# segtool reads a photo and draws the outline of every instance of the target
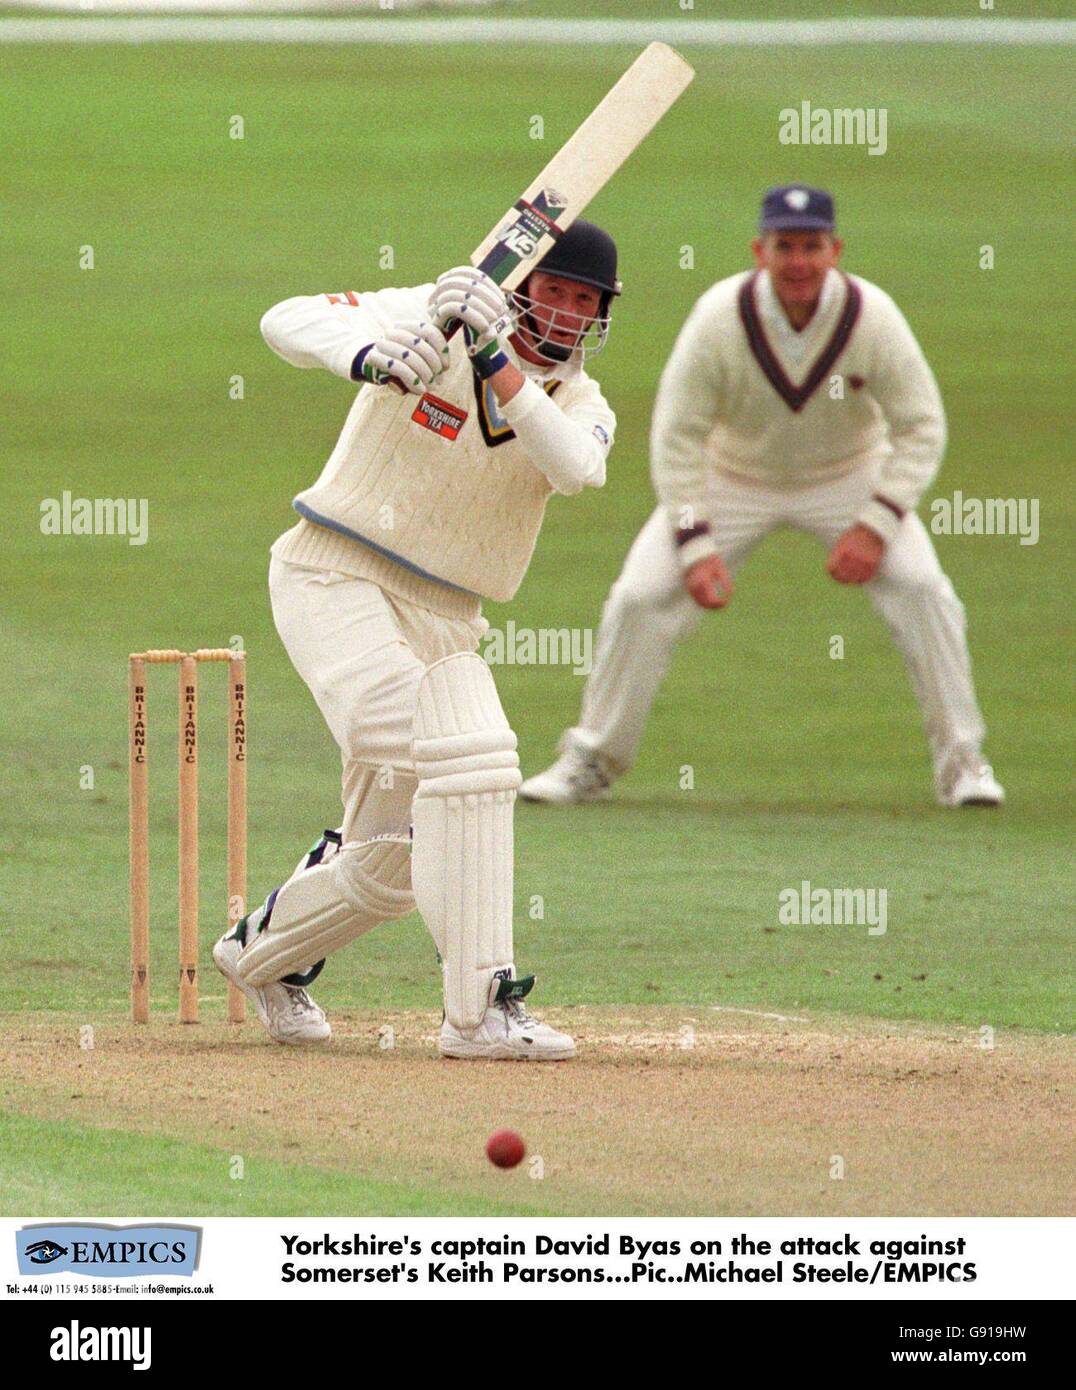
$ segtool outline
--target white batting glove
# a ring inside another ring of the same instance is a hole
[[[510,317],[509,307],[503,292],[489,276],[469,265],[452,269],[439,277],[429,301],[430,315],[442,328],[453,319],[458,319],[479,334],[488,333],[498,321]]]
[[[450,348],[444,335],[435,323],[427,321],[404,321],[394,325],[357,355],[351,369],[352,378],[380,384],[395,380],[410,393],[421,395],[448,365]]]
[[[439,277],[429,303],[430,313],[437,323],[446,328],[453,321],[462,322],[468,351],[475,371],[483,380],[493,375],[508,362],[507,340],[514,327],[514,320],[503,292],[490,277],[472,267],[456,267]]]

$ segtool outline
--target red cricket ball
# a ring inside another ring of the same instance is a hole
[[[513,1130],[500,1130],[491,1135],[486,1144],[486,1152],[489,1159],[495,1166],[502,1168],[511,1168],[517,1166],[522,1160],[525,1154],[525,1145],[520,1135]]]

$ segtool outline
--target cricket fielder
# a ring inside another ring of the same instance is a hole
[[[837,269],[842,244],[835,234],[834,202],[829,193],[802,185],[768,190],[753,250],[757,269],[719,281],[701,297],[684,326],[661,378],[650,435],[652,476],[660,504],[635,541],[606,603],[579,723],[562,737],[560,759],[520,788],[526,800],[557,803],[597,800],[633,763],[646,719],[676,646],[707,609],[724,608],[733,590],[732,577],[762,537],[781,525],[806,530],[828,547],[827,572],[840,583],[864,585],[904,658],[926,726],[938,800],[945,806],[998,805],[1005,795],[981,753],[984,725],[974,696],[963,609],[914,510],[939,469],[946,433],[942,403],[933,375],[904,317],[881,288]]]
[[[261,332],[274,352],[296,367],[322,367],[360,387],[339,439],[318,480],[293,501],[300,520],[273,545],[269,581],[274,621],[291,660],[309,687],[342,753],[343,824],[302,859],[293,876],[219,941],[213,953],[220,970],[251,998],[271,1035],[280,1042],[321,1041],[331,1028],[307,991],[325,956],[418,906],[443,963],[444,1014],[439,1051],[450,1058],[560,1060],[574,1055],[574,1040],[531,1017],[523,1003],[534,977],[517,977],[513,947],[513,805],[520,780],[515,740],[478,644],[487,628],[480,600],[510,601],[527,570],[549,495],[602,486],[616,419],[582,363],[606,341],[612,298],[620,292],[614,242],[601,228],[577,219],[509,299],[484,273],[463,265],[422,286],[291,298],[267,311]],[[444,330],[456,320],[464,327],[449,341]]]

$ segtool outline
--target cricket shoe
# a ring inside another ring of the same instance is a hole
[[[439,1044],[440,1055],[450,1058],[469,1059],[537,1061],[561,1061],[574,1057],[576,1049],[573,1038],[540,1022],[528,1013],[522,999],[534,985],[534,976],[513,980],[511,968],[496,973],[491,984],[490,1002],[482,1022],[473,1029],[459,1030],[446,1019],[442,1025]]]
[[[977,750],[958,750],[944,762],[937,775],[936,782],[937,798],[942,805],[953,808],[970,806],[993,807],[1001,805],[1005,798],[1004,789],[995,777],[991,766],[983,760]]]
[[[569,737],[562,742],[563,751],[551,767],[522,783],[518,793],[525,801],[550,804],[572,804],[598,801],[608,798],[613,774],[606,760],[599,754],[580,749]]]
[[[324,1042],[331,1037],[331,1029],[324,1012],[313,1000],[305,988],[280,981],[258,988],[243,979],[238,970],[238,959],[243,947],[234,930],[229,930],[213,947],[213,959],[221,973],[252,1002],[262,1022],[274,1041],[284,1044],[299,1045]]]

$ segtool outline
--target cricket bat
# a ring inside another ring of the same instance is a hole
[[[472,264],[490,277],[507,292],[517,287],[642,142],[693,80],[694,70],[681,55],[664,43],[654,41],[641,53],[470,257]]]

